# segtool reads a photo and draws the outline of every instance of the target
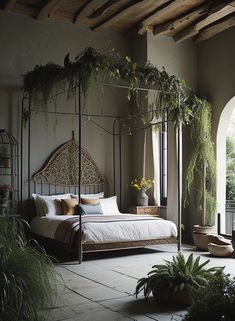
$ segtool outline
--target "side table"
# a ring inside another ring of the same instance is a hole
[[[129,213],[139,215],[147,215],[156,216],[160,216],[159,206],[131,206],[129,209]]]

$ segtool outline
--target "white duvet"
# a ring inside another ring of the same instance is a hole
[[[94,243],[122,241],[130,241],[154,239],[167,238],[172,236],[177,237],[177,229],[175,224],[170,221],[155,217],[154,220],[128,221],[121,221],[105,223],[84,223],[82,226],[83,238],[83,242],[88,243]],[[36,217],[32,220],[30,229],[32,233],[51,239],[55,239],[55,233],[59,224],[64,220],[65,220],[75,216],[54,216]],[[136,218],[135,213],[132,217]]]

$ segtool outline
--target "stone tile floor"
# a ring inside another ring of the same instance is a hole
[[[81,266],[74,261],[57,264],[56,269],[58,273],[58,297],[53,307],[49,312],[49,321],[128,321],[132,320],[141,321],[181,321],[186,311],[181,309],[165,307],[158,304],[151,297],[147,302],[141,294],[137,299],[133,295],[137,281],[141,277],[145,276],[154,264],[160,264],[165,259],[171,260],[172,256],[177,253],[175,245],[160,245],[150,247],[146,249],[120,251],[109,253],[102,253],[86,257]],[[224,259],[211,257],[210,266],[225,266],[225,273],[235,274],[235,260],[230,258]],[[193,250],[196,255],[201,255],[202,261],[208,259],[208,254],[194,251],[192,247],[184,246],[182,251],[187,257]]]

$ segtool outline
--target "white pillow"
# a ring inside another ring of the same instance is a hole
[[[81,194],[81,198],[93,199],[102,198],[104,197],[104,192],[99,192],[101,193],[93,194]],[[74,198],[78,198],[78,195],[72,194],[71,193],[71,197]]]
[[[112,196],[114,197],[104,198],[99,200],[104,216],[105,215],[122,214],[119,211],[117,204],[117,196]]]
[[[46,196],[41,195],[37,194],[32,194],[32,196],[35,202],[36,211],[36,215],[41,217],[42,216],[55,215],[59,215],[63,214],[62,208],[60,202],[57,200],[66,199],[70,199],[71,197],[70,193],[66,193],[68,194],[62,194]]]

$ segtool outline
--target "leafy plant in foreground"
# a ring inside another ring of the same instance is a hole
[[[0,305],[0,321],[46,321],[46,309],[50,307],[56,295],[55,283],[55,274],[53,265],[49,257],[43,251],[29,245],[26,240],[22,232],[17,231],[15,226],[8,222],[6,218],[1,218],[0,221]]]
[[[201,288],[194,293],[192,306],[188,309],[190,310],[184,319],[184,321],[235,321],[235,279],[231,280],[228,276],[222,273],[217,273],[210,279],[206,286]]]
[[[144,292],[144,295],[147,299],[152,291],[157,297],[163,294],[165,295],[166,299],[170,293],[175,293],[180,294],[180,292],[187,290],[189,295],[190,295],[192,291],[205,286],[208,282],[211,276],[215,273],[223,270],[223,267],[214,267],[207,269],[204,267],[210,262],[208,260],[200,264],[200,259],[199,255],[195,260],[192,253],[186,261],[181,251],[173,259],[172,261],[165,261],[165,264],[161,265],[153,265],[153,270],[149,272],[147,277],[142,278],[138,281],[135,292],[136,296],[142,291]]]

